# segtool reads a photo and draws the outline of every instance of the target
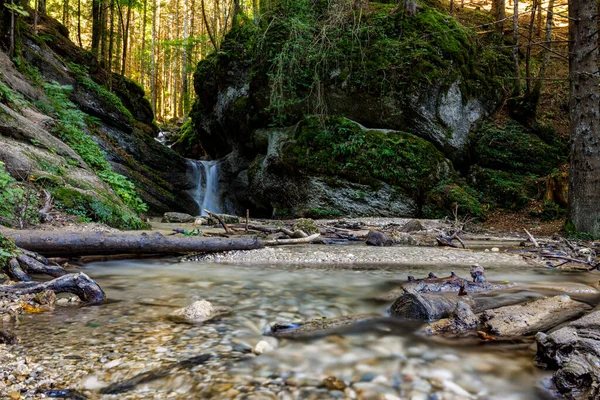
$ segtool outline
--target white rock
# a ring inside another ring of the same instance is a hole
[[[107,384],[99,380],[96,375],[90,375],[85,378],[85,379],[83,383],[83,389],[91,390],[95,390],[103,388],[107,386]]]
[[[492,250],[490,251],[494,252],[498,252],[501,250],[497,247],[494,247],[490,249]]]
[[[122,359],[116,359],[114,360],[109,362],[105,364],[104,364],[103,368],[106,369],[110,369],[115,367],[121,364]]]
[[[274,350],[274,346],[270,343],[265,340],[260,340],[262,341],[258,342],[254,349],[254,353],[258,355]]]
[[[231,312],[230,307],[216,307],[206,300],[199,300],[186,307],[177,310],[169,314],[169,318],[178,322],[182,322],[192,324],[201,323],[223,314]]]

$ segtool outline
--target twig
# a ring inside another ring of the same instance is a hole
[[[531,235],[531,233],[524,228],[525,233],[528,235],[529,239],[534,245],[537,248],[539,248],[539,245],[535,238]]]
[[[209,216],[214,218],[218,220],[218,221],[223,227],[227,234],[228,233],[233,233],[231,230],[223,221],[219,216],[206,209],[203,210],[209,215]]]

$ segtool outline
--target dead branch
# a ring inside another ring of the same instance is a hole
[[[71,293],[76,295],[83,301],[89,303],[101,303],[105,298],[105,294],[96,282],[83,273],[78,273],[74,274],[68,274],[50,281],[41,283],[33,282],[27,282],[11,285],[0,285],[0,294],[13,294],[19,296],[38,293],[46,290],[50,290],[56,293]]]
[[[536,248],[539,248],[539,245],[535,238],[534,238],[528,230],[524,228],[525,233],[528,235],[529,240],[533,243]]]
[[[214,218],[218,220],[218,221],[222,226],[226,232],[227,233],[233,233],[229,227],[224,223],[220,216],[217,215],[206,209],[203,210],[209,215],[209,216]]]
[[[321,233],[315,233],[315,234],[308,236],[304,238],[284,239],[278,239],[266,240],[262,242],[265,246],[287,245],[298,244],[304,244],[309,243],[319,237]]]

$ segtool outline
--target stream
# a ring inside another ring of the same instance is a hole
[[[22,341],[9,352],[0,352],[0,377],[10,380],[9,373],[22,369],[22,379],[14,372],[12,379],[30,389],[22,398],[32,398],[49,389],[75,389],[91,398],[160,399],[246,398],[251,399],[330,399],[335,398],[441,400],[456,399],[495,399],[509,400],[541,398],[537,388],[548,372],[533,367],[534,343],[482,343],[477,340],[432,340],[412,334],[418,325],[402,321],[386,321],[335,335],[300,341],[268,338],[261,334],[271,323],[362,313],[377,313],[385,317],[386,305],[368,300],[408,275],[423,276],[431,271],[442,276],[448,275],[451,268],[462,276],[468,276],[469,265],[433,266],[429,267],[396,264],[302,265],[219,264],[204,262],[180,262],[172,258],[98,262],[85,264],[81,269],[102,286],[111,301],[101,306],[60,305],[51,313],[29,314],[13,329]],[[575,273],[513,265],[486,266],[488,280],[509,280],[524,284],[538,282],[577,282],[597,286],[597,274]],[[166,314],[200,299],[232,307],[234,313],[198,326],[177,324],[166,319]],[[166,373],[158,373],[114,395],[98,395],[98,389],[166,366]],[[204,354],[211,355],[208,360],[198,365],[173,366],[177,362]],[[323,380],[332,376],[346,383],[338,391],[323,386]],[[271,351],[257,356],[251,352],[262,339],[275,348]],[[539,297],[543,294],[527,290],[516,290],[509,295],[525,299]],[[597,298],[571,295],[577,299],[596,305]],[[347,247],[321,247],[331,252],[348,252]]]

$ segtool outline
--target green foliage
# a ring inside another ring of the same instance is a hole
[[[478,164],[484,167],[502,170],[517,173],[527,173],[539,175],[549,174],[556,167],[565,162],[567,154],[562,147],[558,147],[555,143],[549,144],[542,140],[534,133],[514,121],[510,120],[501,128],[490,124],[484,125],[474,136],[478,138],[475,147],[475,152]]]
[[[482,193],[484,202],[493,206],[498,206],[505,209],[515,210],[519,210],[525,207],[528,203],[536,194],[536,176],[529,174],[519,174],[474,166],[471,171],[471,176],[473,181],[472,186]]]
[[[538,217],[543,221],[552,221],[557,220],[563,218],[566,214],[566,210],[559,205],[553,202],[545,202],[542,206],[542,211],[535,213],[531,213],[535,216]]]
[[[36,223],[38,219],[38,199],[31,183],[24,183],[18,182],[6,171],[4,163],[0,161],[0,223],[9,226],[22,227]]]
[[[111,92],[104,86],[97,83],[89,77],[88,70],[84,67],[74,63],[69,63],[69,68],[75,73],[78,83],[93,93],[101,99],[124,115],[132,126],[135,121],[131,113],[123,104],[121,100],[118,96]]]
[[[310,235],[314,234],[319,232],[319,229],[316,224],[314,220],[310,218],[301,218],[296,220],[292,228],[293,231],[301,230],[307,234]]]
[[[321,175],[336,175],[358,183],[378,186],[380,181],[402,188],[411,193],[424,194],[435,184],[453,174],[452,166],[432,144],[411,134],[400,132],[389,133],[373,130],[363,130],[356,124],[344,118],[330,117],[323,120],[313,117],[306,117],[296,132],[296,144],[288,145],[286,152],[290,162],[296,164],[305,169]]]
[[[458,215],[467,215],[478,218],[483,217],[486,209],[485,206],[480,203],[478,193],[468,186],[453,182],[445,181],[437,185],[428,193],[423,211],[425,218],[441,218],[452,215],[456,211]]]
[[[4,236],[0,233],[0,272],[7,264],[9,260],[17,256],[19,252],[15,244],[13,239],[8,237]]]
[[[331,218],[341,217],[343,214],[339,210],[333,209],[317,208],[312,208],[300,214],[308,218],[320,219]]]
[[[15,92],[0,80],[0,103],[5,104],[14,109],[18,110],[24,107],[27,103],[21,94]],[[0,72],[0,79],[2,76]]]
[[[323,99],[323,91],[332,86],[348,92],[367,92],[384,98],[389,95],[408,100],[409,96],[423,85],[449,85],[458,80],[465,95],[477,94],[488,96],[502,85],[504,77],[509,76],[512,68],[508,52],[501,45],[494,49],[482,44],[471,31],[461,25],[452,17],[429,6],[423,6],[415,16],[409,17],[396,9],[394,4],[369,3],[368,11],[355,11],[350,1],[337,1],[288,0],[277,2],[270,19],[255,38],[246,40],[246,45],[251,47],[254,55],[252,75],[259,79],[265,75],[269,81],[270,92],[269,107],[275,124],[288,125],[301,106],[308,106],[309,113],[322,114],[326,109]],[[234,41],[244,41],[239,36],[229,35],[222,46]]]
[[[114,227],[118,227],[124,229],[140,229],[147,228],[147,224],[141,221],[139,217],[128,209],[118,205],[103,197],[102,195],[96,196],[72,189],[63,187],[52,188],[51,192],[56,200],[56,207],[72,215],[79,216],[81,222],[95,221],[107,224]]]
[[[147,206],[141,199],[137,193],[134,184],[121,175],[114,172],[106,159],[106,154],[87,132],[89,121],[88,116],[77,108],[69,99],[68,94],[72,88],[68,86],[62,86],[55,82],[43,84],[49,101],[48,107],[56,119],[56,126],[54,132],[66,143],[77,152],[88,165],[97,172],[100,177],[113,189],[126,206],[139,213],[147,211]],[[90,214],[100,221],[116,220],[112,217],[107,217],[101,206],[93,214],[86,211],[86,215]],[[137,225],[129,221],[129,216],[118,219],[128,226]],[[66,207],[72,211],[77,212],[77,207]],[[141,225],[141,221],[136,224]]]

